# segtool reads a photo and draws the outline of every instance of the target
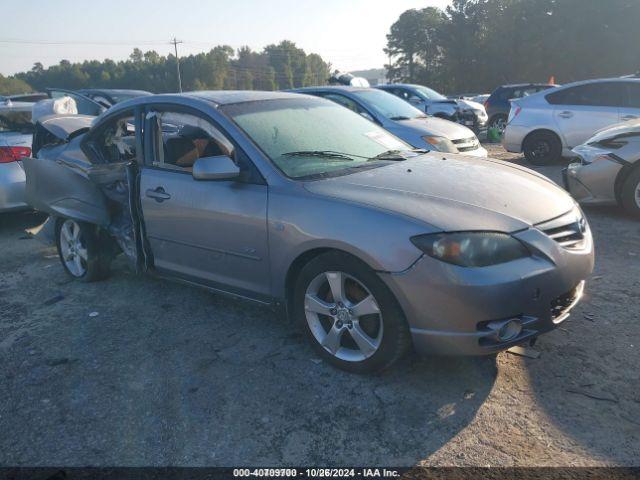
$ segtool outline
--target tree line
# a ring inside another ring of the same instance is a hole
[[[247,90],[275,90],[325,84],[330,76],[330,65],[317,54],[307,53],[290,41],[284,40],[277,44],[268,45],[259,53],[245,46],[235,51],[231,46],[217,46],[205,53],[193,54],[179,58],[183,91],[232,89]],[[75,63],[65,60],[46,68],[38,61],[30,71],[19,73],[11,77],[0,77],[0,94],[20,93],[33,90],[40,91],[48,87],[75,89],[86,88],[119,88],[147,90],[156,93],[176,92],[178,88],[176,59],[174,55],[163,56],[153,50],[144,52],[136,48],[127,60],[119,61],[107,59],[103,61],[91,60]]]
[[[390,59],[386,69],[390,81],[420,83],[444,92],[489,92],[501,84],[521,82],[544,82],[553,76],[559,84],[578,80],[635,73],[640,69],[640,50],[637,46],[640,35],[640,0],[453,0],[445,10],[432,7],[405,11],[392,26],[387,38],[386,52]]]

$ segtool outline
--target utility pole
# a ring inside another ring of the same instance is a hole
[[[183,43],[183,41],[178,41],[175,37],[169,43],[174,45],[176,60],[177,71],[178,87],[179,92],[182,93],[181,75],[180,70],[180,65],[177,48],[177,45]]]

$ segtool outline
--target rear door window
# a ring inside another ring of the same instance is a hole
[[[568,88],[548,94],[546,97],[550,104],[559,105],[593,106],[606,107],[620,107],[624,105],[625,101],[624,83],[620,82],[600,82],[596,83],[586,84]]]
[[[339,104],[355,112],[355,113],[362,114],[364,111],[356,102],[342,95],[334,94],[323,94],[322,96],[327,99]]]

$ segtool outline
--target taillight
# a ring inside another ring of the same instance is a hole
[[[522,109],[519,105],[512,103],[511,106],[508,117],[507,123],[509,123],[518,116]]]
[[[8,163],[16,161],[24,157],[29,157],[31,154],[31,148],[27,147],[17,146],[10,146],[8,147],[0,147],[0,163]]]

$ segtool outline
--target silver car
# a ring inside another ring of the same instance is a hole
[[[366,119],[330,101],[311,96],[279,92],[226,92],[147,96],[116,105],[94,121],[68,117],[46,123],[50,133],[61,138],[40,149],[37,159],[25,159],[28,198],[35,208],[52,214],[56,225],[56,243],[63,267],[73,278],[88,281],[106,277],[112,257],[123,251],[138,271],[167,277],[275,307],[301,326],[318,354],[335,366],[354,372],[369,372],[390,366],[412,346],[424,354],[486,355],[532,339],[560,324],[579,299],[594,262],[592,236],[582,212],[566,192],[535,172],[503,162],[454,155],[420,153]]]
[[[511,102],[511,108],[502,141],[503,145],[507,151],[518,153],[523,152],[529,162],[535,165],[543,165],[552,163],[564,156],[574,156],[572,149],[582,144],[599,130],[621,122],[640,118],[640,78],[613,78],[576,82],[534,94]]]
[[[483,104],[470,100],[462,98],[448,98],[432,89],[421,85],[409,84],[386,84],[374,87],[390,93],[409,103],[420,110],[428,114],[456,122],[469,127],[475,132],[480,132],[486,130],[488,119],[487,113]]]
[[[34,126],[31,122],[32,103],[6,101],[0,104],[0,212],[29,209],[24,197],[25,183],[25,175],[21,159],[31,155],[32,134]]]
[[[419,110],[393,95],[378,89],[342,86],[331,87],[311,87],[299,89],[294,91],[326,98],[346,107],[383,127],[393,134],[416,148],[440,151],[447,153],[461,153],[472,156],[481,157],[487,157],[487,151],[481,145],[475,133],[465,126],[440,118],[427,115]]]
[[[580,203],[592,205],[609,205],[620,204],[633,215],[640,216],[640,138],[640,120],[625,122],[603,130],[572,150],[580,162],[570,164],[564,172],[565,187]]]

